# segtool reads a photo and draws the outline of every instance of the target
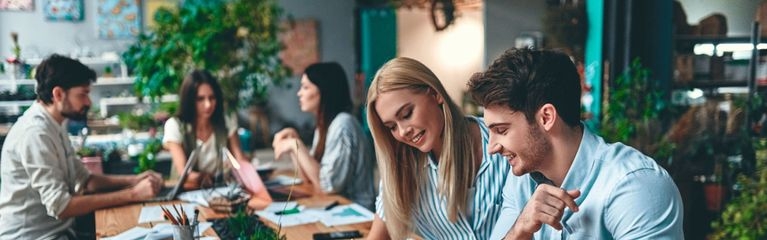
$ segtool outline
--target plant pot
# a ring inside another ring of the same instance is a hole
[[[704,193],[706,202],[706,206],[707,210],[711,211],[715,211],[717,212],[721,210],[723,205],[724,199],[727,193],[727,189],[724,185],[717,183],[708,183],[704,185]]]
[[[91,157],[82,157],[81,160],[82,161],[84,166],[92,173],[97,174],[103,174],[102,159],[102,157],[98,156],[93,156]]]

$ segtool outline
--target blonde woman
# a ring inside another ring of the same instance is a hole
[[[418,61],[408,58],[395,58],[384,65],[377,73],[368,92],[367,115],[374,140],[379,167],[381,171],[381,186],[376,205],[376,217],[369,235],[369,239],[403,239],[412,234],[428,239],[488,239],[499,214],[502,201],[502,187],[510,170],[508,162],[500,155],[488,153],[488,131],[481,118],[464,116],[458,107],[449,97],[438,79],[431,70]]]

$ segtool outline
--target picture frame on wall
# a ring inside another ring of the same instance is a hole
[[[141,31],[141,0],[97,0],[97,14],[96,19],[98,35],[99,39],[128,39],[137,37]]]
[[[318,21],[314,19],[294,19],[296,20],[282,22],[281,27],[284,31],[278,34],[285,47],[280,54],[283,64],[290,68],[294,76],[298,76],[304,72],[305,68],[314,63],[318,62],[320,58],[318,48],[319,44],[317,30]]]
[[[46,1],[43,7],[43,12],[46,19],[52,21],[82,21],[84,18],[84,4],[83,0],[46,0]]]
[[[34,11],[34,0],[0,0],[0,10],[21,11]]]

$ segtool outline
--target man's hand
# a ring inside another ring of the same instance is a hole
[[[579,210],[574,200],[581,195],[580,190],[570,190],[566,191],[557,187],[545,184],[541,184],[536,189],[530,200],[529,200],[509,233],[514,239],[519,238],[524,238],[529,239],[535,232],[539,231],[543,224],[547,224],[558,230],[562,230],[561,220],[565,206],[574,212]]]
[[[133,180],[131,185],[134,186],[138,184],[141,180],[148,179],[154,184],[156,183],[157,184],[161,187],[163,183],[162,175],[151,170],[147,171],[145,171],[140,174],[136,175]]]
[[[161,185],[155,184],[151,178],[145,178],[137,184],[131,188],[131,194],[135,201],[141,201],[153,198],[160,190]]]

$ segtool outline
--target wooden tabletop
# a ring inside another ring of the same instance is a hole
[[[180,203],[180,201],[173,201],[169,202],[162,202],[135,204],[119,207],[110,208],[96,211],[95,215],[96,233],[97,238],[113,236],[123,232],[134,227],[139,226],[150,228],[152,223],[137,224],[141,208],[145,206],[158,205],[174,203]],[[366,237],[372,225],[372,222],[329,227],[319,222],[289,227],[284,227],[280,228],[274,223],[264,219],[265,224],[279,231],[279,235],[284,235],[291,240],[312,239],[314,233],[358,230]],[[335,195],[315,195],[310,197],[296,200],[300,205],[307,205],[337,201],[342,205],[350,204],[351,201],[341,196]],[[224,214],[217,213],[208,208],[202,207],[198,207],[200,210],[200,219],[207,221],[228,217]],[[309,184],[304,183],[294,187],[294,192],[305,193],[309,193],[311,188]],[[206,236],[216,236],[212,228],[202,233]]]

